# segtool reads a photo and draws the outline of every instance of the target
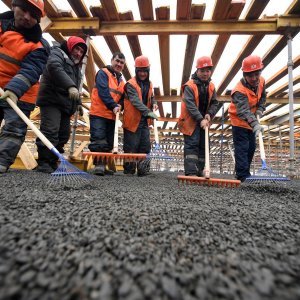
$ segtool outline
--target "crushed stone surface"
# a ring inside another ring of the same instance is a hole
[[[156,300],[235,299],[255,300],[264,299],[293,300],[300,299],[300,181],[294,181],[285,185],[243,185],[239,188],[223,188],[178,184],[175,173],[153,173],[145,177],[124,175],[120,172],[113,176],[95,177],[88,185],[75,188],[54,188],[47,185],[49,175],[30,171],[12,170],[0,177],[0,300],[81,300],[116,299],[133,300],[152,299]]]

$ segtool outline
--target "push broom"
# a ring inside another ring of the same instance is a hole
[[[103,164],[107,164],[111,166],[116,164],[121,165],[125,162],[138,162],[143,160],[146,159],[147,155],[146,154],[136,153],[119,153],[118,150],[118,134],[119,112],[117,112],[116,116],[114,134],[114,142],[112,152],[83,152],[82,154],[83,158],[87,158],[91,157],[95,160],[93,161],[99,162]]]
[[[259,147],[260,155],[262,166],[257,175],[249,176],[251,177],[246,178],[245,183],[256,184],[271,184],[290,181],[290,179],[285,176],[280,176],[274,172],[271,168],[267,166],[264,146],[262,133],[260,132],[259,131],[258,137],[259,143]],[[257,119],[259,122],[259,118],[257,115]]]
[[[193,184],[209,186],[222,187],[228,187],[232,188],[237,187],[241,184],[240,180],[221,179],[219,178],[210,178],[210,169],[209,148],[209,136],[208,127],[205,127],[205,166],[203,171],[204,177],[178,175],[177,178],[179,183],[188,184]]]
[[[59,152],[54,146],[43,134],[27,117],[11,99],[7,96],[6,100],[8,103],[18,115],[31,129],[44,144],[53,154],[57,156],[60,161],[58,168],[52,173],[48,183],[50,186],[59,187],[59,186],[74,187],[88,183],[89,179],[91,179],[91,175],[87,173],[82,171],[67,161]],[[0,88],[0,93],[3,94],[4,90]]]

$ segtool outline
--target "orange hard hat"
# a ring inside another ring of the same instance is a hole
[[[254,55],[250,55],[243,60],[242,65],[242,71],[246,73],[255,71],[260,70],[264,67],[263,66],[262,59],[258,56]]]
[[[138,68],[146,68],[150,67],[149,60],[147,57],[142,55],[143,56],[140,56],[136,57],[135,62],[135,67]]]
[[[203,57],[198,58],[196,64],[196,68],[199,69],[209,67],[213,67],[213,64],[211,58],[207,56],[203,56]]]
[[[40,10],[42,14],[42,16],[45,16],[44,5],[44,1],[42,0],[26,0],[29,2]]]

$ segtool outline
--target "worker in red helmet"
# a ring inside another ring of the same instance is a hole
[[[38,96],[37,104],[40,108],[41,121],[40,126],[41,131],[60,153],[64,153],[64,145],[68,142],[70,135],[70,121],[71,117],[79,107],[80,116],[83,114],[79,90],[82,77],[81,72],[81,63],[87,51],[87,46],[85,42],[81,37],[71,36],[68,40],[61,43],[54,42],[47,64],[42,76]],[[55,171],[57,167],[58,159],[43,143],[38,137],[36,142],[38,153],[38,164],[37,171],[47,173],[51,173]]]
[[[125,65],[125,58],[124,54],[120,52],[117,52],[112,55],[111,64],[99,70],[95,79],[96,84],[92,91],[90,113],[90,140],[89,149],[93,152],[109,152],[113,149],[114,137],[114,133],[116,114],[121,111],[121,106],[120,102],[123,98],[124,94],[124,82],[122,72]],[[110,170],[108,166],[102,161],[95,159],[94,162],[95,167],[93,171],[95,175],[101,176],[114,174],[113,170]]]
[[[149,125],[153,124],[153,119],[158,119],[158,116],[152,111],[158,108],[157,103],[154,99],[153,94],[153,87],[149,78],[150,70],[150,66],[149,59],[145,56],[141,55],[135,59],[135,76],[128,81],[125,86],[124,110],[123,117],[124,139],[124,153],[142,153],[149,154],[151,149]],[[133,162],[124,162],[124,174],[135,174],[137,168],[137,176],[143,176],[148,174],[150,169],[150,163],[148,159],[137,164]]]
[[[6,172],[13,163],[24,141],[27,130],[27,126],[24,122],[11,107],[6,100],[8,96],[21,110],[28,118],[31,111],[35,108],[35,104],[38,91],[38,82],[41,75],[46,64],[50,49],[49,45],[46,40],[42,38],[42,31],[39,23],[41,18],[44,14],[44,4],[42,0],[12,0],[12,11],[5,12],[0,15],[0,86],[4,91],[0,98],[0,125],[4,118],[5,122],[0,134],[0,174]]]
[[[243,60],[242,64],[243,78],[240,80],[232,91],[231,95],[232,99],[229,108],[229,115],[231,120],[235,159],[235,167],[236,177],[243,182],[247,177],[251,176],[250,172],[250,168],[256,147],[256,138],[260,132],[263,133],[263,128],[259,123],[257,116],[260,118],[265,110],[266,98],[265,81],[261,74],[263,68],[263,64],[261,58],[255,55],[250,55]]]
[[[181,113],[179,117],[178,126],[180,131],[184,136],[184,168],[186,176],[197,176],[202,177],[205,164],[205,128],[210,126],[212,118],[213,119],[219,108],[219,103],[216,97],[215,87],[211,80],[211,77],[213,65],[211,58],[206,56],[204,56],[197,59],[196,66],[196,70],[189,81],[184,84],[182,88],[182,92]]]

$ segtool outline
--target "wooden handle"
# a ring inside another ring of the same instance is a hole
[[[210,177],[210,167],[209,150],[209,131],[207,125],[205,128],[205,163],[204,174],[205,178],[209,179]]]
[[[12,100],[8,97],[7,96],[6,100],[8,103],[23,121],[27,124],[36,135],[42,141],[45,146],[59,157],[61,156],[57,150],[54,146],[43,134],[27,117]],[[3,94],[4,92],[2,88],[0,88],[0,93]]]
[[[155,140],[155,144],[158,145],[159,143],[159,138],[158,134],[157,123],[156,124],[157,120],[155,118],[153,121],[154,136]]]
[[[265,162],[266,158],[264,146],[263,141],[263,137],[261,131],[260,131],[258,135],[259,145],[260,154],[261,158],[262,161]],[[259,123],[260,123],[260,117],[257,115],[256,117]]]
[[[114,138],[114,142],[113,149],[112,153],[117,154],[118,152],[118,130],[119,116],[119,112],[117,112],[116,115],[115,123]]]

